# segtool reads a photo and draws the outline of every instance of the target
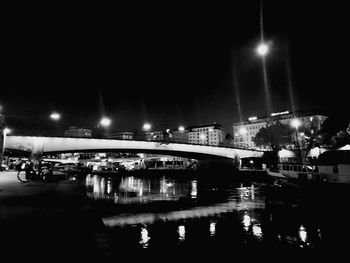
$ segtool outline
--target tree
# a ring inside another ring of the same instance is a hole
[[[287,145],[292,143],[292,135],[294,132],[289,125],[282,124],[281,122],[277,121],[278,122],[268,124],[267,127],[261,128],[253,139],[256,146],[260,146],[269,147],[272,149],[272,153],[269,155],[268,160],[269,158],[274,165],[278,162],[278,151],[285,147]]]
[[[223,142],[220,143],[221,146],[228,146],[232,147],[234,144],[234,140],[233,136],[229,133],[228,132],[225,136],[225,140],[224,138]]]
[[[266,128],[261,128],[254,138],[253,139],[254,142],[257,147],[261,146],[270,147],[273,151],[277,152],[282,149],[285,145],[293,143],[292,142],[292,135],[294,132],[289,125],[287,125],[283,124],[278,121],[277,122],[269,124]]]
[[[350,143],[350,124],[348,120],[338,119],[334,117],[329,117],[331,118],[326,119],[321,128],[317,133],[310,137],[309,141],[308,150],[316,146],[339,147],[343,146]]]

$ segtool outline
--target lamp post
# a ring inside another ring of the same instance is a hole
[[[146,122],[143,124],[143,125],[142,129],[144,137],[143,139],[146,140],[148,140],[148,136],[147,136],[149,131],[151,130],[152,125],[150,123]]]
[[[291,122],[291,126],[295,128],[296,130],[296,142],[300,157],[300,162],[303,163],[302,152],[300,147],[299,140],[298,129],[301,124],[300,120],[295,118]]]
[[[2,141],[0,157],[0,165],[2,170],[2,165],[3,163],[5,150],[6,138],[7,134],[11,133],[11,129],[7,128],[3,128],[2,131]]]

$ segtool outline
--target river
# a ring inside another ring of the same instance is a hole
[[[241,181],[232,176],[221,177],[215,173],[211,175],[191,174],[169,174],[165,171],[145,176],[128,174],[121,176],[95,175],[89,174],[84,181],[87,195],[93,202],[107,229],[112,249],[116,254],[127,251],[143,250],[156,251],[180,249],[210,254],[214,251],[229,255],[236,254],[250,256],[254,255],[260,258],[287,257],[298,259],[341,255],[346,249],[344,241],[350,237],[347,225],[350,221],[347,214],[349,193],[348,188],[291,184],[277,185],[252,179]]]

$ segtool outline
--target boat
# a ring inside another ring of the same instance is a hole
[[[266,169],[267,173],[274,178],[285,178],[289,180],[305,182],[305,181],[316,182],[336,183],[341,184],[350,184],[350,150],[329,150],[319,155],[317,163],[279,163],[277,169]]]

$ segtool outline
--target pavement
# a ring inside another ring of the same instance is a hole
[[[77,181],[63,180],[45,184],[37,182],[22,183],[18,180],[14,171],[2,171],[0,175],[0,254],[2,258],[9,256],[10,259],[43,260],[47,261],[51,259],[66,260],[90,260],[108,258],[109,249],[107,233],[102,221],[93,209],[91,204],[85,193],[83,185]]]

